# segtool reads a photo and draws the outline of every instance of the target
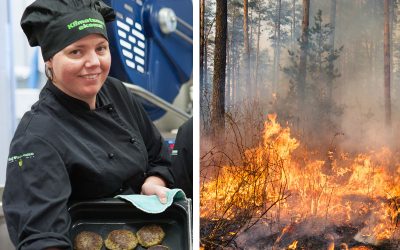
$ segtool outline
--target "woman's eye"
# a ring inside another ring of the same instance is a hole
[[[99,52],[103,52],[107,51],[108,47],[106,46],[101,46],[97,48],[98,53]]]
[[[79,55],[80,54],[80,50],[72,50],[70,53],[70,54],[75,55]]]

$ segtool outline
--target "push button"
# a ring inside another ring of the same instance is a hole
[[[113,154],[115,153],[109,153],[108,155],[109,159],[113,159],[115,155]]]

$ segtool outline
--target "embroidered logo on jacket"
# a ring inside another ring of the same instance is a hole
[[[25,159],[29,159],[34,158],[34,155],[36,155],[32,152],[28,153],[26,153],[18,155],[15,155],[8,158],[8,163],[11,163],[19,161],[18,162],[18,165],[21,169],[23,165],[23,160]]]

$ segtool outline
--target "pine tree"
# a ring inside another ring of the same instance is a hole
[[[216,19],[216,32],[214,58],[213,90],[212,98],[211,121],[211,128],[216,136],[220,130],[224,131],[225,107],[225,87],[226,53],[227,27],[227,0],[217,0]]]
[[[282,70],[288,76],[290,84],[289,93],[287,97],[279,105],[285,106],[280,113],[287,119],[307,120],[307,124],[302,124],[302,128],[310,131],[315,131],[315,128],[320,128],[322,133],[327,131],[331,131],[338,126],[334,121],[341,113],[340,107],[333,102],[329,95],[329,83],[333,83],[336,78],[340,77],[338,70],[331,67],[339,57],[343,47],[342,45],[339,49],[333,49],[330,40],[332,29],[330,24],[324,24],[322,20],[322,12],[320,9],[314,19],[314,25],[309,29],[308,36],[308,47],[306,55],[307,65],[306,72],[302,72],[300,61],[301,49],[294,51],[289,50],[290,64]],[[297,106],[296,102],[299,98],[303,98],[301,109]],[[305,74],[307,78],[302,86],[302,78]],[[305,117],[297,116],[302,113]],[[299,47],[301,47],[301,40],[299,40]],[[304,97],[301,95],[304,90]],[[287,114],[288,110],[292,113]],[[311,119],[304,119],[307,117]]]

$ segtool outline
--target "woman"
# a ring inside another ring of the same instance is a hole
[[[21,24],[31,46],[41,46],[43,59],[46,63],[46,74],[49,80],[40,93],[39,101],[33,105],[31,110],[24,115],[11,142],[3,200],[4,212],[10,236],[17,249],[72,249],[68,233],[70,225],[70,219],[67,209],[69,202],[116,196],[122,193],[140,193],[148,195],[156,194],[162,203],[166,202],[166,190],[174,184],[169,168],[170,163],[168,152],[159,133],[149,119],[141,106],[134,97],[119,80],[108,77],[111,61],[105,23],[114,20],[115,15],[112,9],[98,0],[37,0],[24,11]]]

